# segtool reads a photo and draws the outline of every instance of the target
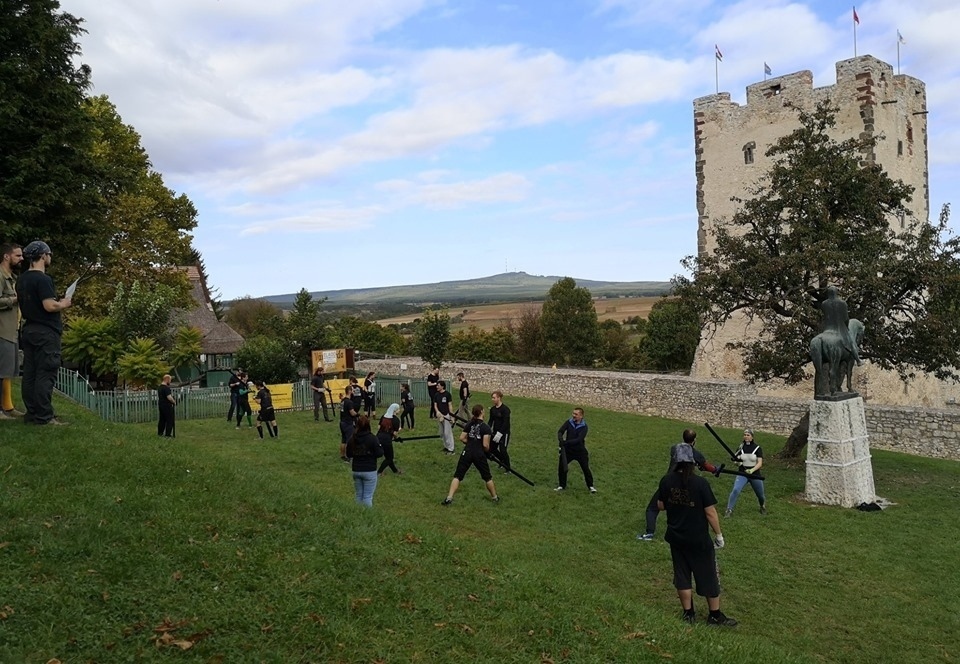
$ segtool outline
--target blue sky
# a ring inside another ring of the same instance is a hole
[[[93,93],[109,95],[125,122],[133,126],[168,186],[192,199],[200,213],[194,242],[203,255],[211,281],[226,299],[242,296],[470,279],[510,271],[616,281],[667,280],[680,270],[679,260],[697,249],[691,100],[714,92],[714,43],[723,51],[719,87],[743,104],[746,85],[762,79],[764,61],[779,75],[809,68],[818,87],[835,83],[835,62],[853,56],[852,8],[835,2],[586,0],[503,2],[475,0],[61,0],[62,10],[84,19],[83,60],[93,68]],[[927,82],[932,216],[955,197],[960,166],[960,5],[954,0],[879,0],[859,5],[858,50],[896,64],[896,30],[902,32],[901,70]]]

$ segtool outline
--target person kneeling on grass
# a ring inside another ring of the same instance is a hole
[[[356,430],[348,442],[346,448],[347,456],[351,459],[355,490],[356,502],[369,507],[373,506],[373,496],[378,482],[377,461],[384,453],[378,438],[371,433],[370,421],[367,416],[363,415],[358,417]]]
[[[737,621],[724,615],[720,610],[720,589],[714,548],[723,548],[724,542],[715,506],[717,502],[709,483],[694,473],[696,462],[691,444],[678,444],[671,449],[672,470],[661,479],[658,496],[658,508],[667,512],[667,531],[664,540],[670,544],[674,575],[674,584],[683,610],[682,619],[690,624],[696,621],[693,603],[692,578],[696,581],[697,594],[706,597],[709,610],[707,625],[735,626]],[[708,525],[715,535],[714,542],[709,538]]]
[[[472,412],[473,417],[464,430],[460,435],[460,440],[465,446],[458,461],[454,476],[449,488],[447,497],[442,501],[441,505],[449,505],[453,502],[453,498],[471,465],[475,466],[480,474],[492,499],[496,504],[499,500],[486,455],[489,451],[492,431],[483,419],[484,409],[482,405],[478,404],[473,407]]]

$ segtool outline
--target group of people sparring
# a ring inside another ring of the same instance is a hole
[[[229,423],[234,421],[234,412],[236,413],[235,428],[239,430],[245,415],[248,428],[253,428],[252,408],[249,400],[251,393],[259,408],[256,418],[256,427],[260,439],[264,439],[263,428],[266,423],[268,433],[271,438],[279,437],[279,430],[271,392],[263,380],[251,381],[247,373],[241,367],[231,371],[228,381],[228,386],[230,390],[230,405],[226,419]]]

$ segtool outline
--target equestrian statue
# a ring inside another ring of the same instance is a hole
[[[830,285],[827,289],[827,299],[822,302],[820,306],[823,316],[823,331],[812,339],[809,350],[815,369],[815,378],[814,383],[815,399],[847,398],[856,395],[851,386],[853,367],[862,364],[859,355],[859,346],[864,334],[864,326],[861,321],[849,318],[847,305],[845,301],[839,297],[836,287]],[[847,388],[844,393],[842,382],[846,377]]]

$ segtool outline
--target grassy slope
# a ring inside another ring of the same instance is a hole
[[[960,464],[874,452],[877,491],[899,505],[880,514],[808,506],[793,499],[803,488],[803,470],[767,462],[770,515],[761,519],[749,488],[741,497],[736,516],[723,523],[729,546],[721,553],[724,610],[742,621],[737,630],[720,631],[679,623],[666,544],[634,541],[645,508],[683,423],[588,410],[589,442],[599,495],[588,495],[574,466],[568,492],[555,495],[555,429],[569,413],[566,405],[509,398],[515,417],[514,465],[538,484],[534,489],[509,476],[494,475],[504,502],[492,505],[472,470],[451,508],[439,507],[456,462],[439,454],[438,440],[396,446],[403,475],[383,477],[372,511],[354,505],[349,470],[338,461],[336,424],[314,424],[309,414],[281,414],[280,442],[260,442],[246,429],[238,432],[219,421],[181,422],[176,441],[159,441],[150,426],[106,425],[68,405],[61,408],[74,425],[60,430],[0,421],[0,662],[92,661],[443,662],[470,659],[483,662],[727,661],[734,662],[953,662],[960,656],[960,576],[956,572],[956,507],[960,493]],[[196,643],[190,650],[156,645],[166,624],[175,639]],[[720,460],[720,449],[704,432],[699,443],[709,458]],[[711,479],[719,500],[724,503],[731,478]],[[768,455],[783,441],[760,433]],[[424,416],[417,434],[434,432]]]

